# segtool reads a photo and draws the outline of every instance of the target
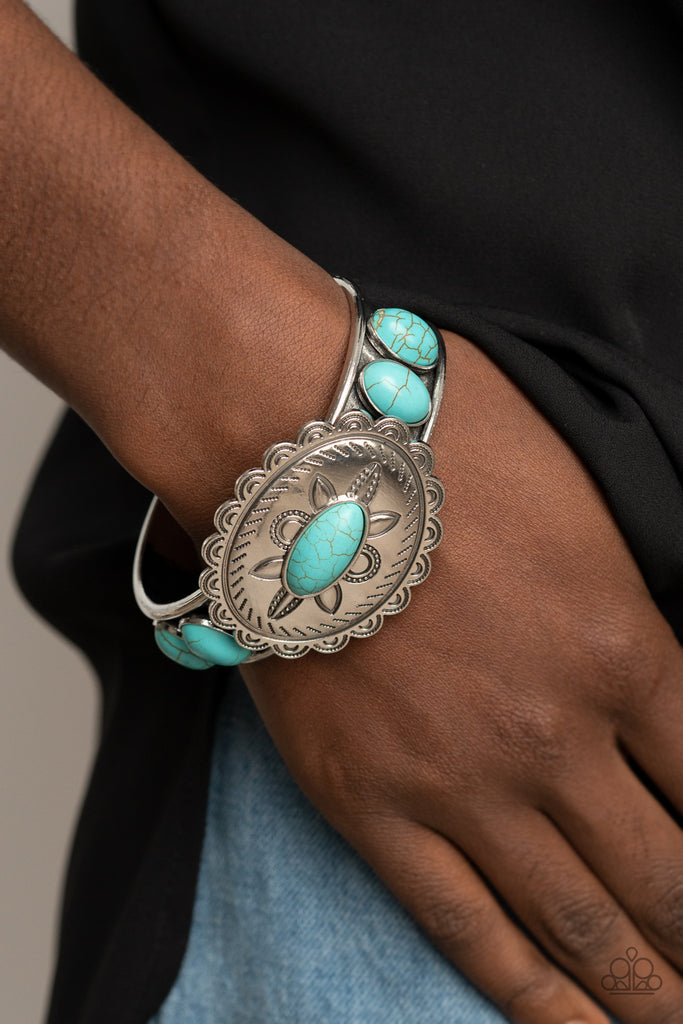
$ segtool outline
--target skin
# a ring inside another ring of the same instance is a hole
[[[295,663],[275,659],[243,669],[251,694],[291,772],[308,797],[369,862],[439,948],[514,1020],[526,1024],[605,1023],[600,1002],[627,1024],[683,1022],[683,835],[670,810],[683,811],[682,651],[661,617],[594,481],[560,436],[495,365],[464,338],[445,331],[450,376],[433,443],[448,498],[441,515],[446,530],[428,582],[414,591],[410,608],[369,641],[356,641],[335,657],[310,654]],[[213,512],[241,471],[258,463],[266,447],[326,410],[341,371],[350,319],[347,301],[329,275],[218,192],[112,96],[16,0],[0,0],[0,334],[7,350],[78,410],[127,469],[162,500],[197,546],[212,529]],[[610,1000],[599,983],[611,960],[630,946],[652,959],[663,987],[648,999]],[[277,380],[251,370],[253,348],[280,367]],[[660,799],[639,780],[635,761],[662,791]]]

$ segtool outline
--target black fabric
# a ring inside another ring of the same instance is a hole
[[[517,381],[579,453],[600,483],[657,602],[679,636],[683,637],[683,435],[678,425],[683,396],[683,177],[681,0],[489,0],[346,0],[271,2],[267,0],[79,0],[79,51],[101,78],[217,185],[329,270],[353,278],[374,304],[402,304],[474,340]],[[143,1024],[163,999],[179,967],[189,924],[201,838],[214,711],[226,677],[215,671],[191,679],[157,655],[128,590],[132,546],[149,496],[122,471],[84,425],[69,412],[37,478],[14,549],[17,578],[40,611],[87,651],[103,683],[102,743],[75,842],[66,892],[60,954],[49,1024]],[[89,599],[74,601],[76,587]]]

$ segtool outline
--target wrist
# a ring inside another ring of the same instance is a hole
[[[240,263],[240,280],[219,266],[197,283],[195,295],[204,292],[200,325],[177,358],[176,372],[166,372],[151,413],[135,430],[135,475],[156,494],[198,545],[213,528],[213,515],[218,505],[231,495],[235,480],[244,470],[260,463],[264,450],[275,440],[295,436],[305,421],[326,415],[342,370],[351,324],[350,308],[344,291],[320,268],[265,229],[261,259],[253,259],[253,268]]]

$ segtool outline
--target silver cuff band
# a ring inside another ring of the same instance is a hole
[[[432,475],[433,455],[428,445],[442,398],[446,355],[438,331],[405,310],[379,310],[366,322],[360,297],[348,280],[334,278],[348,293],[355,315],[343,376],[326,419],[303,426],[295,442],[280,442],[267,449],[262,466],[242,474],[235,486],[235,499],[223,503],[214,515],[217,532],[206,540],[201,551],[208,567],[201,573],[199,589],[178,600],[161,603],[150,600],[142,581],[143,556],[159,501],[154,497],[143,524],[134,557],[133,586],[138,607],[157,625],[157,641],[164,652],[192,668],[217,663],[196,633],[232,634],[249,662],[273,653],[292,659],[312,649],[328,653],[342,649],[351,636],[369,636],[380,628],[384,615],[399,612],[409,603],[410,587],[424,580],[430,569],[429,553],[442,539],[437,513],[443,501],[443,485]],[[191,614],[209,603],[201,618]],[[197,656],[207,664],[190,664]]]

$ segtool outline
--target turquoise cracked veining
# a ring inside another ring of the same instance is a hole
[[[192,653],[183,639],[179,636],[163,627],[155,627],[154,635],[157,646],[167,657],[184,667],[197,670],[207,669],[213,666],[213,662]]]
[[[397,417],[410,425],[423,421],[428,416],[431,406],[429,391],[420,378],[407,366],[388,360],[376,360],[367,364],[362,371],[361,375],[366,394],[373,406],[382,414]]]
[[[224,666],[231,666],[238,665],[251,655],[251,651],[240,646],[232,635],[202,624],[189,622],[183,624],[181,628],[182,637],[191,653],[212,663]]]
[[[423,319],[415,314],[399,308],[376,309],[369,321],[375,332],[384,345],[400,359],[413,365],[425,368],[433,367],[438,357],[438,341],[435,333]]]
[[[366,531],[366,513],[362,506],[354,501],[341,501],[325,508],[306,526],[292,547],[287,566],[286,581],[288,588],[298,597],[312,596],[322,592],[342,576],[357,554]]]

